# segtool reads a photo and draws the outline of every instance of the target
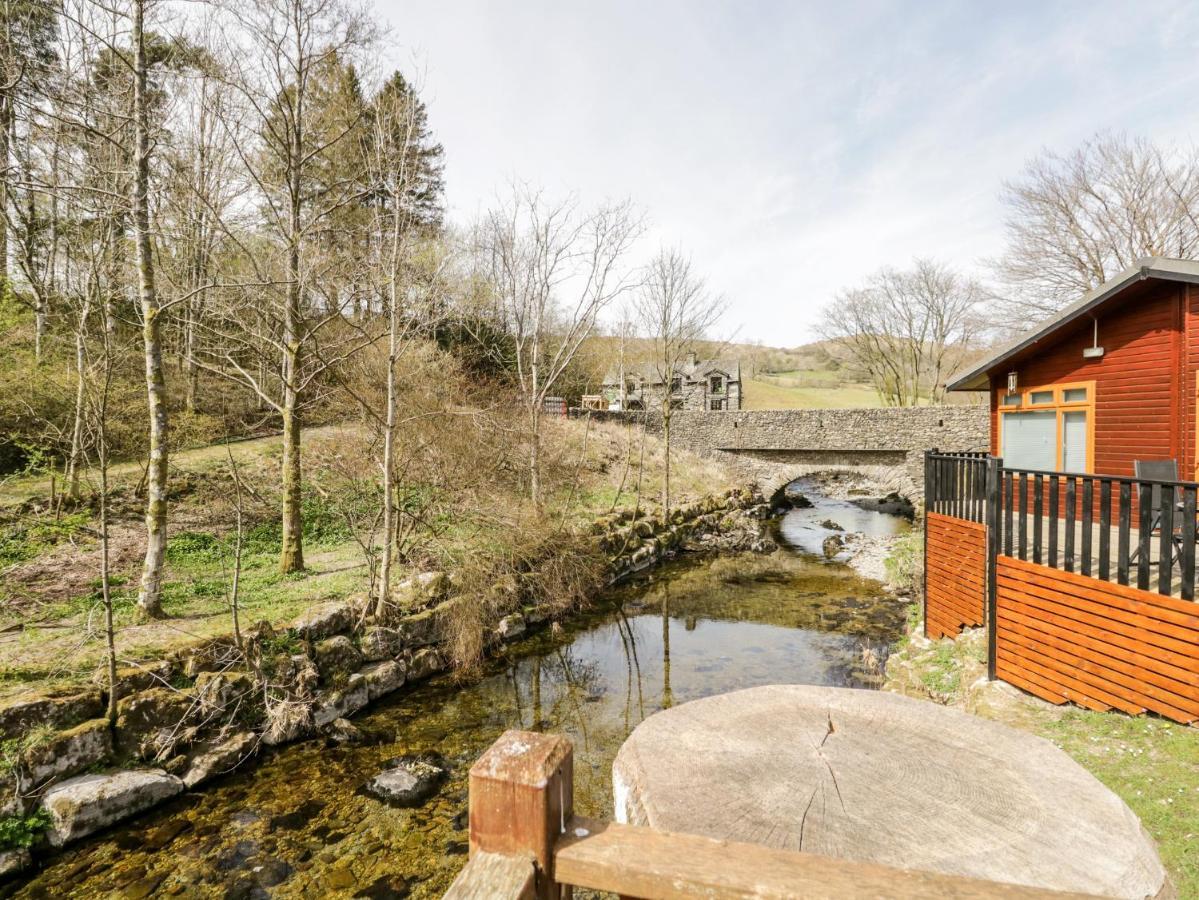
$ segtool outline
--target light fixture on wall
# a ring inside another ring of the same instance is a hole
[[[1012,394],[1017,393],[1018,383],[1017,371],[1012,371],[1008,373],[1007,380],[1007,393]]]

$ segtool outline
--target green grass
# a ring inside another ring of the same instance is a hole
[[[997,722],[1042,736],[1055,744],[1129,805],[1156,843],[1179,897],[1199,897],[1199,728],[1180,725],[1148,714],[1134,717],[1115,712],[1094,712],[1071,706],[1055,707],[1021,694],[1010,700],[1006,694],[978,693],[967,688],[985,672],[985,641],[978,630],[955,641],[941,640],[928,649],[914,650],[907,638],[893,652],[908,658],[914,668],[902,667],[888,680],[887,688],[918,697],[932,693],[934,698]],[[922,631],[919,602],[909,606],[911,634]]]
[[[810,387],[794,385],[788,381],[770,376],[764,376],[743,382],[742,409],[843,408],[860,408],[877,407],[881,405],[876,393],[872,388],[860,385],[843,385],[839,387]]]
[[[5,525],[0,533],[0,570],[35,558],[63,541],[67,540],[89,524],[91,514],[87,511],[78,511],[54,519],[48,515],[24,517],[15,524]]]
[[[1199,729],[1180,725],[1150,716],[1129,717],[1121,714],[1069,709],[1058,720],[1045,722],[1037,730],[1081,764],[1127,803],[1157,842],[1164,865],[1170,870],[1179,897],[1199,897]]]

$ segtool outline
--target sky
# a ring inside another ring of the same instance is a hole
[[[1002,186],[1044,149],[1066,153],[1097,131],[1123,132],[1167,143],[1199,140],[1195,107],[1199,21],[1194,4],[1167,2],[935,2],[642,0],[374,0],[379,13],[393,28],[392,62],[417,79],[428,106],[430,125],[446,152],[446,200],[451,221],[467,223],[492,204],[512,180],[529,181],[558,196],[573,192],[585,204],[629,197],[646,215],[648,229],[637,252],[646,259],[660,246],[680,247],[729,305],[721,336],[785,347],[813,340],[821,311],[840,290],[858,285],[882,266],[904,266],[924,255],[980,277],[1004,246]]]

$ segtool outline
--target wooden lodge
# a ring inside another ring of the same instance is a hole
[[[1199,719],[1199,607],[1196,603],[1197,508],[1199,504],[1199,262],[1156,258],[1144,260],[951,382],[950,390],[986,390],[991,408],[991,454],[929,454],[926,460],[926,630],[931,637],[953,637],[965,626],[988,625],[989,673],[1048,700],[1134,714],[1150,711],[1188,724]]]
[[[987,391],[992,414],[991,451],[1013,468],[1134,476],[1135,460],[1175,460],[1183,477],[1198,478],[1199,459],[1196,409],[1199,402],[1199,262],[1164,258],[1144,259],[947,385],[953,391]]]

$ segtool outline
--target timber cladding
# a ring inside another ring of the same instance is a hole
[[[980,626],[986,621],[984,609],[986,574],[986,527],[981,524],[929,511],[926,517],[927,542],[925,586],[926,604],[926,631],[929,638],[954,637],[965,627]]]
[[[1150,711],[1186,724],[1199,720],[1199,604],[1176,599],[1000,555],[996,571],[996,676],[1053,703],[1072,702],[1097,711],[1116,709],[1132,715]]]

